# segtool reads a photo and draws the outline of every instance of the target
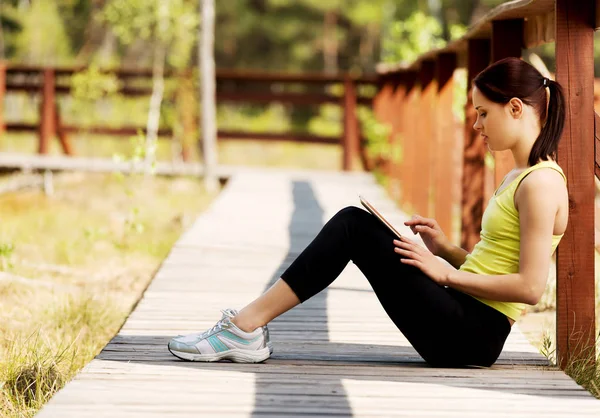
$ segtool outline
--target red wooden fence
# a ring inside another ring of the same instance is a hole
[[[357,114],[357,105],[372,105],[372,97],[359,95],[357,87],[361,85],[376,85],[377,77],[352,77],[348,75],[333,76],[322,74],[277,74],[242,72],[219,70],[217,74],[217,101],[232,103],[269,103],[278,102],[292,105],[315,106],[328,103],[341,105],[343,112],[342,122],[343,132],[342,137],[328,137],[296,132],[274,134],[267,132],[253,132],[218,130],[218,140],[247,139],[269,141],[287,141],[323,144],[340,144],[344,149],[342,164],[343,170],[350,170],[362,149]],[[19,91],[39,94],[41,98],[39,124],[13,123],[5,124],[0,115],[0,129],[15,132],[39,132],[39,151],[42,155],[48,152],[51,139],[58,135],[63,151],[71,156],[74,151],[67,134],[83,131],[98,134],[123,136],[136,134],[142,127],[128,126],[116,128],[104,126],[81,127],[62,124],[56,98],[60,94],[70,94],[71,85],[57,83],[56,78],[72,75],[85,67],[57,68],[46,68],[27,66],[7,65],[1,64],[0,69],[0,103],[6,91],[11,92]],[[134,78],[151,79],[152,72],[147,70],[119,69],[111,71],[124,82],[124,86],[119,90],[120,94],[128,96],[143,96],[151,94],[151,89],[146,87],[127,86],[127,80]],[[295,84],[303,87],[316,86],[320,92],[277,92],[271,87],[274,85]],[[326,93],[326,87],[335,84],[343,85],[345,91],[341,97]],[[236,90],[218,88],[225,83],[236,83]],[[159,129],[159,135],[166,136],[172,135],[171,129]],[[183,160],[189,159],[189,149],[182,149]],[[169,73],[168,77],[189,77],[189,74],[177,74]],[[21,81],[14,76],[29,76]]]

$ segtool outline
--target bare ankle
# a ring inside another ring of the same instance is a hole
[[[238,316],[235,316],[235,317],[231,319],[231,322],[244,332],[252,333],[257,327],[243,320],[238,319]]]

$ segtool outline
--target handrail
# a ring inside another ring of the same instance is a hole
[[[287,74],[221,69],[216,71],[217,85],[216,99],[220,102],[243,103],[271,103],[276,102],[294,105],[318,105],[326,103],[340,105],[344,110],[343,137],[329,137],[293,132],[286,132],[279,134],[246,132],[218,131],[219,140],[242,139],[250,139],[266,141],[276,140],[326,144],[341,144],[344,150],[342,166],[346,170],[351,169],[352,163],[360,153],[361,160],[366,167],[367,162],[358,128],[356,105],[372,105],[372,97],[358,94],[356,87],[360,85],[375,85],[379,78],[375,75],[358,76],[351,74],[323,74],[319,73]],[[3,72],[1,91],[19,91],[42,94],[44,105],[40,107],[40,121],[44,121],[39,125],[41,154],[47,152],[49,138],[57,134],[61,140],[65,153],[72,154],[73,150],[68,141],[67,133],[78,132],[100,133],[111,135],[128,135],[146,129],[128,126],[116,128],[101,126],[86,127],[62,126],[58,107],[55,102],[55,94],[70,94],[72,87],[59,79],[86,70],[86,66],[55,67],[51,68],[39,66],[10,64],[0,67]],[[291,92],[265,88],[265,84],[287,84],[313,85],[321,87],[334,84],[342,84],[345,92],[340,96],[322,92],[316,92],[310,89],[304,92]],[[121,79],[140,78],[152,78],[151,69],[118,68],[99,70],[105,74],[114,74]],[[152,90],[149,86],[133,86],[125,84],[118,88],[119,93],[128,96],[142,96],[151,94]],[[23,123],[10,123],[2,128],[18,132],[37,130],[39,126]],[[165,73],[166,78],[189,78],[193,76],[192,71],[171,71]],[[182,145],[182,158],[187,161],[191,151]],[[14,78],[19,75],[39,75],[31,79]],[[160,134],[172,134],[171,129],[161,129]],[[260,89],[247,89],[260,84]]]

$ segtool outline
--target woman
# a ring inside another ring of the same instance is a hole
[[[516,167],[508,173],[490,200],[482,219],[481,239],[471,253],[452,245],[435,220],[415,216],[404,224],[420,235],[429,251],[405,237],[398,240],[368,212],[354,207],[345,208],[334,216],[270,289],[239,312],[228,309],[214,327],[203,333],[177,337],[169,342],[169,351],[179,358],[196,361],[213,361],[224,359],[241,362],[261,362],[271,355],[267,323],[330,285],[350,261],[354,262],[367,278],[388,315],[417,351],[430,365],[441,367],[452,367],[469,365],[490,366],[497,360],[512,326],[525,306],[537,304],[545,289],[551,256],[565,231],[568,218],[568,196],[565,176],[554,160],[565,119],[564,97],[559,84],[544,77],[532,66],[514,57],[492,64],[474,79],[473,104],[478,114],[475,126],[491,151],[511,150]],[[446,259],[450,265],[442,262],[436,256]]]

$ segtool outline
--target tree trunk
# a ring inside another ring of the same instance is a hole
[[[201,0],[201,22],[200,29],[199,56],[200,60],[199,67],[201,68],[200,75],[201,79],[199,84],[201,89],[202,105],[201,117],[202,123],[202,151],[204,166],[204,172],[205,186],[209,192],[213,192],[217,190],[216,166],[217,162],[216,147],[216,98],[214,48],[214,33],[215,15],[214,0]]]
[[[338,46],[336,29],[337,27],[337,14],[335,10],[330,10],[325,13],[324,20],[324,36],[323,40],[324,68],[326,73],[331,74],[337,73],[338,69],[337,54],[338,56]]]
[[[144,168],[144,173],[148,175],[151,171],[155,162],[156,151],[160,118],[160,109],[163,97],[164,89],[164,70],[166,50],[162,35],[166,32],[168,23],[169,3],[163,0],[158,0],[158,5],[157,9],[158,17],[158,34],[153,59],[153,84],[147,122],[145,149]]]

